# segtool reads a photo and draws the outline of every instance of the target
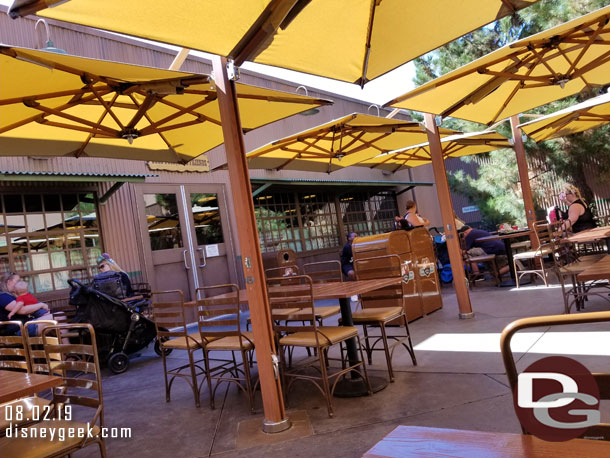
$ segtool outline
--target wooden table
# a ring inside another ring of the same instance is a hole
[[[508,262],[509,270],[512,281],[501,282],[500,286],[507,287],[512,287],[516,286],[516,274],[514,270],[514,262],[511,244],[511,239],[517,238],[530,235],[531,231],[528,229],[524,230],[519,230],[512,232],[504,233],[500,233],[476,239],[476,241],[486,241],[501,240],[504,244]],[[528,284],[528,281],[519,281],[523,285]]]
[[[610,280],[610,255],[606,255],[598,261],[592,265],[588,267],[579,274],[577,275],[577,279],[584,282],[588,281],[603,280]]]
[[[8,402],[21,397],[29,396],[48,389],[62,385],[63,381],[61,377],[38,374],[30,374],[6,370],[0,370],[0,403]]]
[[[605,240],[608,251],[610,254],[610,226],[605,226],[586,230],[574,234],[564,239],[565,241],[575,243],[590,243],[602,240]]]
[[[484,432],[409,426],[398,426],[381,441],[371,448],[363,457],[368,458],[399,458],[430,457],[475,458],[499,457],[508,458],[541,457],[573,457],[604,458],[610,456],[610,443],[603,441],[576,439],[564,442],[547,442],[530,435]]]
[[[313,300],[338,299],[340,304],[342,322],[343,326],[353,326],[353,322],[350,301],[351,296],[358,295],[393,285],[400,284],[403,278],[394,277],[390,278],[354,281],[319,283],[313,283]],[[339,382],[335,391],[335,395],[348,397],[368,395],[368,389],[362,382],[361,378],[354,383],[349,382],[343,383]],[[356,364],[359,360],[356,337],[346,341],[346,351],[351,365]],[[282,291],[290,290],[296,294],[307,289],[307,285],[287,285],[282,287]],[[239,290],[239,304],[248,304],[247,290]],[[385,387],[388,383],[380,380],[373,389],[377,391]],[[195,306],[197,301],[185,302],[185,306]],[[228,293],[213,297],[220,298],[228,297]],[[357,378],[356,374],[351,374]]]

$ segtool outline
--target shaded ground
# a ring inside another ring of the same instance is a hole
[[[444,308],[410,325],[419,366],[413,367],[405,350],[398,350],[394,358],[396,381],[371,397],[334,399],[335,418],[328,418],[324,401],[315,388],[306,384],[297,384],[288,397],[288,413],[299,424],[299,430],[274,439],[274,444],[260,443],[247,434],[253,423],[263,421],[260,393],[256,397],[257,414],[249,414],[245,396],[234,387],[219,389],[216,396],[216,410],[209,409],[207,388],[202,389],[202,406],[196,409],[190,389],[183,381],[176,381],[170,403],[165,402],[161,360],[150,349],[134,360],[128,373],[116,376],[105,370],[103,384],[107,427],[132,427],[131,439],[107,439],[107,446],[110,457],[203,457],[210,456],[271,457],[288,455],[292,457],[359,457],[399,424],[475,430],[521,433],[515,416],[499,350],[499,336],[504,327],[516,318],[563,313],[563,304],[559,288],[538,286],[518,290],[490,287],[476,287],[471,295],[476,318],[459,321],[455,296],[449,287],[443,292]],[[579,360],[592,371],[606,371],[610,345],[610,330],[607,325],[584,325],[565,328],[532,330],[515,338],[513,346],[520,370],[543,356],[557,352]],[[386,376],[384,358],[378,353],[370,370],[375,375]],[[608,310],[608,303],[601,298],[592,298],[585,311]],[[97,456],[96,448],[92,447],[75,456]],[[608,421],[608,407],[603,405],[602,420]],[[177,361],[183,355],[175,351],[170,358]]]

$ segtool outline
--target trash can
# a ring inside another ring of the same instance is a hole
[[[424,316],[438,309],[442,308],[442,299],[440,289],[441,285],[439,280],[437,268],[437,260],[435,255],[434,246],[429,231],[423,227],[418,227],[409,231],[405,231],[409,239],[412,259],[415,264],[415,277],[419,293],[422,303]]]
[[[374,235],[370,236],[358,237],[353,241],[352,248],[354,261],[375,257],[394,254],[399,256],[401,263],[401,273],[406,281],[404,306],[408,321],[412,321],[423,316],[423,308],[416,282],[416,274],[414,261],[411,252],[411,246],[407,231],[394,231],[387,233]],[[365,280],[362,275],[358,274],[357,267],[357,263],[355,263],[357,276],[359,280]],[[388,304],[380,303],[379,307],[389,306]]]

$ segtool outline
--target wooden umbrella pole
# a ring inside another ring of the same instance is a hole
[[[276,353],[262,260],[259,244],[253,200],[246,158],[246,154],[234,83],[228,77],[226,57],[214,56],[212,62],[224,137],[224,141],[235,214],[238,220],[237,229],[252,324],[264,411],[263,431],[271,433],[285,431],[291,424],[285,413],[277,363],[273,357]]]
[[[516,157],[524,204],[526,215],[527,224],[530,231],[530,237],[532,249],[538,249],[538,242],[534,230],[535,214],[532,193],[529,179],[528,168],[522,136],[522,131],[518,126],[520,123],[518,114],[510,118],[515,153]]]
[[[474,318],[463,266],[463,260],[458,235],[455,226],[455,218],[443,156],[438,127],[433,114],[425,113],[425,123],[436,186],[444,229],[453,276],[459,310],[459,317],[463,319]]]

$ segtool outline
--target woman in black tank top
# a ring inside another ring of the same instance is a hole
[[[564,228],[575,233],[596,227],[596,225],[590,207],[584,202],[580,196],[579,190],[574,186],[568,184],[560,195],[560,199],[569,204],[567,214],[564,214]]]

